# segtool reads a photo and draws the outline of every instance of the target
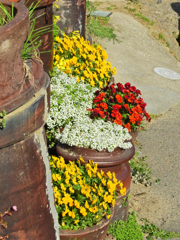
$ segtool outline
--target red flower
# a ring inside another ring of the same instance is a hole
[[[114,83],[109,86],[113,89],[115,85]]]
[[[114,122],[119,125],[122,125],[122,121],[120,120],[115,119]]]
[[[105,116],[104,111],[99,111],[99,114],[101,118],[104,118]]]
[[[117,102],[122,103],[123,102],[123,98],[119,95],[117,93],[115,97],[117,101]]]
[[[100,105],[103,109],[107,110],[108,109],[108,105],[107,104],[103,102],[104,103],[100,103]]]
[[[125,86],[126,89],[129,89],[131,85],[130,83],[126,83]]]
[[[122,116],[118,111],[115,115],[117,121],[118,119],[118,121],[122,120]]]
[[[114,87],[112,90],[112,93],[116,93],[116,89]]]
[[[120,106],[117,104],[116,104],[112,106],[113,110],[115,111],[119,111]]]
[[[99,94],[102,96],[100,97],[104,98],[106,94],[103,92]]]
[[[108,99],[112,104],[114,101],[113,97],[109,97]]]
[[[135,86],[131,86],[130,89],[131,92],[135,92],[136,91],[136,87]]]
[[[88,109],[91,113],[90,117],[93,119],[99,117],[107,121],[115,122],[117,124],[121,125],[125,127],[130,131],[138,127],[141,123],[145,116],[147,121],[150,121],[151,119],[149,115],[145,110],[146,104],[141,97],[137,96],[142,94],[141,92],[129,83],[124,84],[119,83],[117,84],[112,84],[111,86],[103,88],[99,91],[96,91],[94,101],[93,99],[94,106],[92,110]]]
[[[122,106],[126,109],[128,109],[129,108],[128,104],[125,104]]]
[[[137,89],[136,90],[137,97],[139,95],[141,95],[141,91]]]
[[[133,115],[131,115],[130,117],[129,115],[130,122],[134,124],[136,123],[136,121]]]
[[[95,117],[97,117],[100,111],[100,108],[95,108],[93,111]]]
[[[128,129],[129,133],[131,131],[131,127],[130,123],[128,123],[123,126]]]
[[[124,87],[121,83],[117,83],[118,89],[118,91],[122,91],[124,88]]]

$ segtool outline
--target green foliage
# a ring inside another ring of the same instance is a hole
[[[4,109],[0,114],[0,129],[5,128],[6,127],[6,123],[4,117],[6,115],[6,111]]]
[[[37,29],[35,29],[35,27],[36,19],[42,16],[43,14],[38,16],[38,17],[33,18],[34,13],[35,9],[39,6],[40,0],[35,4],[32,3],[28,9],[29,16],[30,22],[30,31],[25,42],[24,41],[22,52],[22,58],[25,60],[29,59],[33,57],[37,57],[37,56],[39,53],[38,48],[41,46],[42,42],[39,38],[43,35],[42,34],[52,31],[51,28],[52,27],[47,26],[41,27]],[[40,52],[43,53],[45,52]]]
[[[137,219],[138,216],[134,211],[129,214],[128,221],[124,222],[120,220],[117,222],[111,223],[108,232],[109,235],[111,233],[116,239],[117,240],[144,240],[144,234],[146,235],[146,239],[149,240],[154,240],[155,237],[157,239],[159,236],[161,239],[174,238],[180,237],[180,233],[171,232],[161,229],[158,228],[155,224],[151,223],[146,219],[141,219],[142,222],[143,220],[143,225],[138,224]]]
[[[106,25],[110,18],[109,17],[105,18],[101,17],[96,17],[92,16],[92,12],[96,10],[95,6],[89,1],[86,2],[86,6],[87,10],[86,11],[90,13],[88,17],[87,16],[86,29],[86,33],[91,35],[91,34],[102,39],[106,38],[109,40],[113,40],[113,42],[120,42],[117,37],[117,36],[114,32],[114,31],[111,27],[107,26]],[[110,8],[109,10],[111,10]]]
[[[11,11],[8,11],[7,7],[5,7],[1,2],[0,4],[0,26],[2,26],[11,21],[14,17],[14,4],[12,3]]]
[[[128,8],[128,11],[132,13],[135,12],[136,12],[137,9],[135,8]]]
[[[146,239],[151,240],[155,239],[153,238],[156,237],[156,238],[160,237],[161,239],[174,238],[180,237],[180,234],[179,233],[171,232],[161,229],[158,228],[155,224],[151,223],[146,219],[142,219],[140,220],[144,222],[144,225],[141,225],[142,232],[146,234],[148,234],[148,237],[147,235]]]
[[[42,27],[35,30],[35,19],[33,19],[31,23],[30,30],[30,31],[26,40],[23,45],[22,56],[22,57],[24,60],[29,59],[33,57],[36,57],[38,52],[38,48],[40,47],[42,43],[40,39],[41,35],[50,31],[50,27]]]
[[[135,3],[139,3],[139,0],[130,0],[130,2]]]
[[[149,168],[147,163],[145,162],[147,157],[139,157],[140,152],[136,152],[134,156],[129,162],[129,163],[131,170],[131,175],[133,182],[137,183],[141,183],[146,185],[146,186],[151,184],[150,181],[152,173],[151,174],[151,169]]]
[[[99,17],[96,17],[90,16],[89,19],[87,26],[87,31],[89,34],[93,34],[93,35],[101,38],[102,39],[107,38],[109,40],[113,40],[113,42],[121,42],[117,39],[117,35],[113,32],[115,31],[110,27],[106,26],[103,26],[101,22],[98,18]]]
[[[159,33],[159,39],[164,40],[165,40],[164,35],[161,33]]]
[[[170,47],[170,43],[168,42],[166,42],[167,47]]]
[[[163,115],[161,114],[150,114],[151,119],[157,119]]]
[[[93,3],[88,0],[86,2],[86,12],[90,12],[91,13],[96,10],[96,8],[93,4]]]
[[[136,16],[148,23],[152,22],[151,21],[143,15],[140,13],[136,13],[135,16]]]
[[[113,234],[113,235],[116,239],[117,240],[144,240],[144,238],[143,234],[141,230],[141,227],[138,223],[136,219],[137,214],[134,211],[129,214],[128,221],[126,222],[124,222],[120,220],[117,222],[115,221],[112,225],[111,223],[108,232],[108,234]]]
[[[123,200],[121,204],[122,206],[127,207],[130,196],[129,193],[126,198],[123,198]]]

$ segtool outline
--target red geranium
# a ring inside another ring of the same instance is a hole
[[[110,121],[115,123],[121,125],[129,130],[129,131],[136,130],[142,122],[142,121],[145,116],[147,121],[150,121],[151,119],[149,115],[145,110],[146,104],[140,96],[141,94],[140,90],[136,89],[137,88],[129,83],[124,84],[119,83],[117,84],[112,84],[111,86],[103,88],[99,91],[96,91],[94,100],[93,101],[93,108],[91,109],[90,116],[92,119],[101,118],[105,121]]]

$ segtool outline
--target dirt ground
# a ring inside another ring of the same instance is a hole
[[[143,25],[144,25],[151,34],[154,37],[165,46],[174,57],[180,62],[180,51],[179,46],[180,40],[179,36],[180,24],[180,2],[177,0],[162,0],[162,3],[157,3],[158,0],[141,0],[137,1],[117,0],[92,0],[98,10],[101,10],[113,12],[122,12],[131,16],[132,16]],[[136,184],[132,183],[131,187],[130,208],[131,212],[133,210],[139,214],[140,216],[146,218],[148,215],[150,218],[149,220],[157,225],[159,224],[159,227],[164,228],[167,230],[173,231],[173,227],[167,224],[172,223],[173,216],[169,215],[171,219],[163,219],[163,212],[165,211],[165,207],[164,196],[159,196],[151,193],[151,189],[152,187],[157,194],[159,186],[153,183],[153,186],[147,187],[141,184]],[[112,235],[107,235],[103,240],[111,240],[115,239]],[[153,120],[151,124],[151,130],[153,133],[153,126],[157,120]],[[156,173],[155,173],[151,180],[154,182],[156,177]],[[169,209],[169,214],[173,212],[172,207],[171,212]],[[158,128],[159,129],[161,125],[159,125]],[[156,168],[153,170],[156,172]],[[156,147],[154,145],[154,150]],[[156,214],[153,216],[154,212]],[[176,211],[178,210],[176,207]],[[163,185],[167,186],[166,184]]]
[[[132,1],[124,0],[92,0],[97,9],[98,10],[102,10],[112,12],[122,12],[132,16],[143,25],[146,26],[149,31],[156,39],[169,48],[169,52],[173,54],[176,59],[180,60],[179,42],[180,42],[179,34],[180,24],[180,2],[177,0],[158,0],[163,2],[157,5],[157,0],[130,0]]]

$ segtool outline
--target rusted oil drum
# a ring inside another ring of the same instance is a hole
[[[81,155],[84,160],[86,164],[89,160],[93,160],[95,164],[96,162],[98,165],[98,169],[100,170],[102,169],[106,174],[108,171],[115,172],[115,174],[117,179],[123,182],[123,186],[126,187],[127,194],[129,194],[130,190],[131,180],[131,172],[130,167],[128,163],[129,160],[134,156],[135,150],[134,144],[132,144],[132,148],[124,150],[117,148],[112,152],[110,153],[105,150],[98,152],[100,151],[93,150],[88,148],[72,147],[66,144],[61,144],[59,141],[56,146],[56,151],[58,156],[62,156],[65,160],[67,163],[70,159],[70,161],[74,161],[80,157]],[[125,198],[121,196],[119,196],[116,202],[115,208],[114,215],[112,222],[116,220],[116,221],[120,219],[124,221],[127,220],[128,214],[128,207],[124,207],[122,204]]]
[[[14,100],[19,98],[19,93],[28,85],[24,78],[25,74],[23,66],[22,54],[22,50],[24,42],[25,41],[29,31],[29,22],[28,11],[26,7],[21,3],[14,3],[15,15],[12,21],[9,22],[3,26],[0,27],[0,87],[0,113],[4,108],[6,111],[10,111],[16,108],[17,106],[23,104],[20,99],[18,104],[14,103]],[[5,6],[11,7],[12,3],[8,1],[2,0],[0,2]]]
[[[60,6],[60,8],[57,12],[57,13],[55,14],[60,16],[60,21],[57,22],[57,24],[60,28],[62,30],[67,34],[72,33],[70,32],[79,30],[81,37],[82,35],[85,39],[85,25],[86,5],[86,0],[59,0],[55,3]]]
[[[41,0],[34,12],[33,18],[37,18],[36,20],[35,29],[37,29],[43,27],[48,27],[49,29],[47,33],[42,34],[40,38],[38,39],[42,41],[42,43],[40,47],[39,46],[40,57],[43,62],[44,71],[48,74],[51,69],[52,71],[53,63],[53,22],[52,3],[56,0]],[[33,2],[34,5],[38,3],[38,0],[25,0],[26,3],[25,3],[28,8]]]
[[[9,238],[20,240],[31,239],[45,239],[58,240],[59,238],[58,219],[54,204],[53,191],[52,186],[50,169],[44,128],[44,124],[47,117],[48,108],[49,88],[50,87],[48,74],[44,74],[44,84],[39,91],[35,93],[33,98],[6,116],[6,128],[0,130],[0,161],[1,165],[0,172],[0,191],[1,195],[0,199],[1,213],[13,205],[17,206],[18,211],[9,218],[4,219],[9,224],[7,229],[0,228],[0,236],[4,236],[9,233]]]
[[[57,214],[55,209],[50,169],[44,129],[44,125],[47,118],[47,114],[50,104],[49,100],[50,90],[50,81],[49,77],[44,71],[40,62],[34,59],[29,60],[26,64],[26,77],[22,58],[22,49],[23,43],[27,36],[29,29],[28,9],[20,2],[14,4],[16,14],[13,20],[0,28],[0,58],[1,62],[0,67],[1,74],[0,77],[0,112],[5,109],[8,113],[5,117],[6,123],[6,127],[0,130],[0,212],[4,212],[10,207],[17,206],[18,211],[14,213],[11,217],[5,216],[3,220],[7,223],[7,230],[1,226],[0,231],[0,237],[4,237],[8,234],[10,239],[18,240],[45,239],[59,240],[59,228]],[[5,5],[12,6],[10,1],[0,0]]]

